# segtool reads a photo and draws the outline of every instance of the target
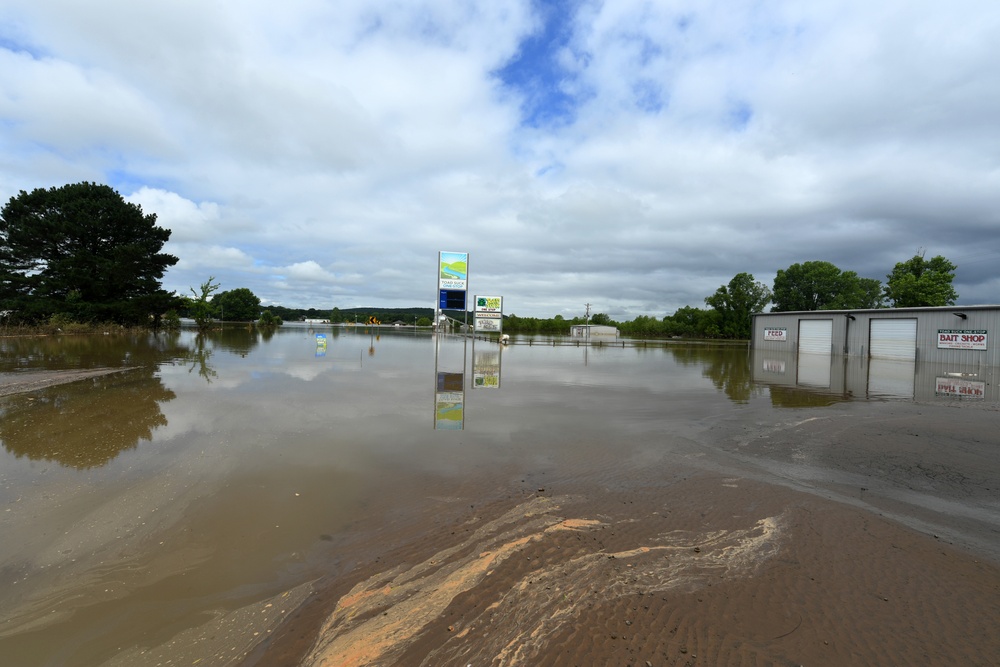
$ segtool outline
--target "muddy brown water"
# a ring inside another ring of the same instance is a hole
[[[348,571],[360,559],[377,558],[371,544],[393,547],[429,521],[447,524],[471,498],[483,503],[514,494],[535,494],[586,483],[619,490],[633,484],[668,483],[693,470],[714,470],[787,486],[879,512],[918,530],[944,535],[962,548],[1000,562],[995,369],[855,368],[855,361],[759,358],[740,347],[685,346],[606,348],[514,345],[503,349],[489,343],[407,330],[347,330],[288,325],[269,335],[236,327],[216,332],[0,339],[0,387],[0,399],[0,663],[23,666],[128,664],[142,647],[167,646],[200,631],[244,654],[291,611],[313,582]],[[920,437],[921,419],[937,424],[935,446],[915,456],[909,439]],[[877,453],[865,447],[862,436],[876,428],[890,436]],[[233,622],[238,609],[249,618]]]

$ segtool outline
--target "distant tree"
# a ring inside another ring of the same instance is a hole
[[[808,261],[801,264],[796,263],[783,270],[778,270],[774,283],[773,296],[774,306],[773,311],[811,311],[820,310],[878,308],[881,304],[881,283],[873,279],[860,278],[854,271],[842,271],[832,263],[824,261]]]
[[[431,318],[425,317],[420,317],[415,323],[417,327],[428,327],[432,325],[432,321]]]
[[[144,323],[152,317],[156,323],[162,313],[180,304],[178,297],[161,289],[161,280],[167,268],[177,263],[178,257],[160,252],[172,232],[156,225],[156,214],[143,214],[141,207],[127,202],[109,186],[84,182],[55,188],[21,191],[0,210],[0,311],[9,310],[17,320],[28,322],[44,321],[56,314],[66,315],[78,321],[113,321],[125,324]]]
[[[698,338],[712,337],[718,334],[718,313],[711,309],[702,309],[686,306],[678,309],[673,315],[663,317],[664,329],[664,334],[668,336],[676,336]]]
[[[855,299],[856,306],[846,306],[844,307],[863,309],[875,309],[884,307],[885,301],[883,284],[879,280],[870,278],[859,278],[857,284],[857,295]]]
[[[188,310],[191,316],[195,321],[197,326],[200,331],[206,330],[211,326],[213,314],[215,309],[210,301],[211,295],[218,290],[220,284],[212,282],[215,278],[211,275],[206,282],[201,284],[199,292],[192,288],[190,289],[195,298],[190,300]]]
[[[257,320],[260,316],[260,299],[248,288],[238,288],[233,290],[220,292],[212,300],[212,305],[217,308],[220,319],[227,321],[234,321],[247,322]]]
[[[329,317],[330,323],[342,323],[344,320],[344,316],[338,307],[334,307],[330,313]]]
[[[720,336],[728,338],[749,339],[751,332],[751,314],[762,311],[772,298],[771,290],[762,283],[755,281],[752,274],[744,272],[738,274],[726,285],[720,286],[713,295],[705,298],[705,302],[717,312],[719,317],[718,332]]]
[[[271,310],[264,310],[258,321],[258,325],[262,327],[275,327],[283,324],[281,318],[271,313]]]
[[[619,323],[619,329],[624,335],[638,337],[655,337],[665,335],[665,327],[663,321],[651,316],[641,315],[630,321]]]
[[[954,274],[957,267],[943,256],[936,256],[929,260],[925,259],[923,253],[919,253],[905,262],[897,263],[891,273],[887,275],[887,285],[885,289],[885,298],[895,307],[941,306],[953,305],[959,296],[952,285]]]
[[[595,313],[590,319],[590,323],[596,325],[600,325],[613,326],[615,323],[608,314],[604,313]]]

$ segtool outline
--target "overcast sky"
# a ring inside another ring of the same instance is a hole
[[[583,315],[586,304],[617,319],[669,314],[686,305],[705,307],[703,298],[744,270],[770,286],[778,269],[818,259],[878,280],[919,251],[953,260],[961,304],[1000,303],[1000,4],[995,0],[697,0],[544,2],[375,0],[258,1],[6,0],[0,6],[0,196],[83,181],[106,182],[173,232],[165,250],[181,259],[164,277],[164,288],[186,294],[213,275],[223,290],[248,287],[267,304],[317,308],[434,306],[438,251],[469,251],[470,294],[505,296],[504,311],[524,316]]]

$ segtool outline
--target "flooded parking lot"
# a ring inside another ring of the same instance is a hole
[[[518,344],[501,349],[494,344],[409,330],[337,329],[288,325],[271,334],[236,327],[198,337],[193,331],[154,335],[6,339],[0,342],[0,384],[23,389],[0,397],[0,651],[7,665],[127,664],[141,647],[161,646],[197,630],[247,610],[255,617],[240,622],[240,658],[295,608],[314,582],[335,577],[436,525],[446,525],[474,505],[514,496],[535,496],[587,484],[618,491],[638,485],[666,485],[704,469],[793,488],[888,515],[915,529],[946,535],[962,547],[996,561],[1000,512],[997,496],[997,403],[994,371],[921,367],[874,369],[856,360],[760,357],[739,346],[586,347]],[[920,429],[920,417],[940,423],[933,439]],[[876,452],[866,446],[863,435],[887,434]]]

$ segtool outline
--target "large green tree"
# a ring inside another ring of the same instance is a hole
[[[892,272],[887,275],[886,297],[894,307],[940,306],[953,305],[959,296],[952,284],[957,267],[943,256],[936,256],[929,260],[925,259],[923,253],[919,253],[910,259],[896,264]]]
[[[260,300],[249,288],[238,288],[233,290],[219,292],[212,300],[211,304],[217,308],[220,319],[226,321],[257,321],[261,315]]]
[[[84,182],[55,188],[19,192],[0,211],[0,310],[9,310],[14,320],[26,322],[44,321],[56,314],[63,314],[78,321],[113,321],[123,323],[142,323],[177,305],[177,296],[162,290],[160,281],[167,268],[175,264],[178,258],[160,251],[170,236],[170,230],[157,226],[155,214],[144,214],[138,205],[127,202],[109,186]]]
[[[738,274],[726,285],[720,286],[714,294],[705,298],[705,302],[717,312],[719,317],[719,336],[730,338],[749,339],[751,334],[751,314],[762,311],[772,298],[771,290],[765,285],[755,280],[752,274],[743,272]]]
[[[877,308],[882,305],[882,286],[879,280],[859,277],[854,271],[842,271],[832,263],[824,261],[808,261],[801,264],[796,263],[783,270],[778,270],[774,283],[773,293],[774,311],[807,311],[841,309],[858,309]]]

